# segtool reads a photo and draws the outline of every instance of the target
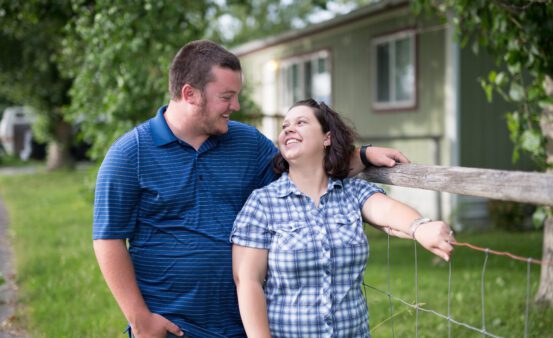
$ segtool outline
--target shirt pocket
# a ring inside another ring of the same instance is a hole
[[[333,220],[332,229],[333,227],[333,238],[336,244],[341,246],[365,244],[367,243],[366,236],[363,230],[362,222],[360,213],[356,211],[353,211],[348,213],[335,215],[332,220]]]
[[[273,243],[273,250],[278,251],[290,251],[311,249],[313,248],[313,244],[310,226],[306,222],[291,221],[275,224],[274,230],[276,233],[276,237]]]

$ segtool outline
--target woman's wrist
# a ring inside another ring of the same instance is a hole
[[[433,221],[429,218],[425,217],[421,217],[416,219],[411,223],[411,224],[409,228],[409,232],[413,240],[416,240],[415,235],[416,232],[418,228],[424,224],[432,222]]]

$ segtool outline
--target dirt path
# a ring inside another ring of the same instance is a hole
[[[0,338],[23,338],[27,337],[24,331],[15,326],[14,321],[15,310],[17,303],[17,287],[15,283],[15,271],[13,267],[12,251],[7,230],[9,222],[7,212],[0,196],[0,281],[4,281],[0,285]]]

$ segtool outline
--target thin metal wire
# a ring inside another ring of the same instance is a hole
[[[531,277],[530,279],[531,273],[530,275],[531,270],[532,258],[528,258],[527,269],[527,277],[526,298],[525,318],[524,337],[526,338],[528,337],[529,321],[529,317],[530,297],[530,288]]]
[[[387,295],[391,307],[392,333],[395,337],[395,329],[393,323],[393,304],[392,299],[396,300],[416,310],[416,335],[418,338],[419,320],[419,310],[426,312],[431,313],[448,321],[448,337],[451,338],[451,325],[452,323],[480,333],[485,337],[489,337],[502,338],[486,331],[485,297],[486,297],[485,288],[485,278],[488,259],[490,253],[509,257],[516,260],[521,260],[527,262],[527,277],[526,298],[525,321],[525,333],[524,337],[528,337],[529,325],[530,299],[531,283],[531,264],[548,265],[553,265],[550,261],[542,261],[531,258],[516,256],[507,252],[501,252],[484,248],[478,247],[468,243],[450,242],[452,245],[461,246],[465,246],[480,251],[485,252],[485,258],[482,271],[481,289],[482,297],[482,328],[480,329],[456,320],[451,317],[451,294],[452,264],[450,259],[449,263],[448,286],[448,311],[447,315],[442,314],[430,309],[424,309],[418,301],[418,271],[417,244],[414,240],[415,266],[415,305],[408,302],[391,294],[390,281],[390,236],[388,236],[388,291],[383,291],[367,284],[363,283],[365,294],[367,293],[367,288],[369,288]]]
[[[485,258],[483,266],[482,275],[481,285],[482,305],[482,328],[484,335],[485,338],[486,334],[486,326],[485,305],[485,276],[488,258],[488,249],[486,249],[485,252]]]
[[[416,312],[416,336],[414,337],[418,338],[419,336],[419,312],[418,291],[418,267],[417,260],[418,262],[417,255],[417,242],[418,241],[414,240],[414,253],[415,265],[414,263],[415,269],[415,300],[416,308],[415,306]]]
[[[448,338],[451,338],[451,290],[451,286],[452,266],[452,260],[451,256],[449,262],[448,282],[448,289],[447,310],[448,330]]]
[[[507,252],[503,252],[489,249],[490,248],[484,248],[473,245],[469,243],[451,241],[450,244],[456,246],[464,246],[475,250],[484,252],[487,250],[489,253],[502,256],[506,256],[519,261],[526,262],[528,261],[528,258],[515,255],[511,253]],[[539,260],[531,258],[530,259],[533,264],[542,265],[553,266],[553,261]]]
[[[402,299],[392,295],[389,295],[395,300],[400,302],[405,305],[428,313],[431,313],[439,317],[447,320],[448,318],[447,316],[438,312],[434,310],[428,309],[422,308],[424,307],[419,307],[419,304],[412,304]],[[457,325],[462,326],[470,330],[481,333],[485,336],[496,338],[503,338],[502,336],[498,336],[486,331],[479,328],[474,327],[469,324],[458,321],[452,318],[448,319],[453,323]],[[369,285],[364,286],[381,293],[387,295],[386,291],[381,290]]]
[[[390,276],[390,236],[388,233],[387,240],[387,288],[389,305],[390,311],[391,327],[392,333],[392,337],[395,338],[394,316],[394,311],[392,299],[390,295],[391,295]]]

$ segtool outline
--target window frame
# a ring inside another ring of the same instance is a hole
[[[373,61],[372,64],[372,84],[373,88],[372,93],[372,106],[375,111],[406,110],[411,110],[416,109],[418,102],[418,80],[417,35],[415,29],[405,29],[400,31],[379,36],[372,39],[371,48]],[[408,100],[398,101],[395,99],[396,87],[394,78],[396,69],[395,64],[396,57],[395,48],[395,42],[408,37],[411,41],[409,51],[410,59],[412,60],[413,72],[413,96]],[[377,47],[384,44],[390,45],[390,55],[389,62],[390,66],[389,83],[390,100],[385,102],[378,102],[378,70]]]
[[[291,105],[295,103],[293,96],[293,89],[287,84],[288,76],[284,74],[289,71],[290,67],[297,64],[298,72],[299,90],[304,96],[300,95],[300,100],[307,98],[305,95],[306,90],[305,85],[305,70],[304,66],[307,61],[316,62],[321,58],[325,58],[325,69],[330,77],[330,102],[324,102],[330,105],[333,100],[333,94],[332,57],[330,49],[326,48],[281,59],[279,62],[279,75],[280,79],[279,82],[281,91],[280,100],[280,109],[283,114],[287,112]],[[311,96],[313,98],[313,92]]]

